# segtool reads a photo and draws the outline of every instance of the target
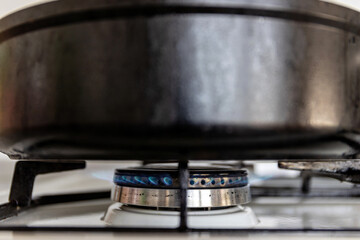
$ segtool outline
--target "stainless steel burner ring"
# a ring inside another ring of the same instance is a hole
[[[120,185],[114,185],[111,198],[115,201],[125,204],[139,206],[159,207],[170,208],[176,208],[180,207],[180,189],[159,189],[139,188],[119,186]],[[224,207],[245,204],[250,202],[251,198],[249,185],[237,188],[200,189],[187,189],[187,208]]]

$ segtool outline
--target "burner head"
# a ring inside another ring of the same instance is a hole
[[[146,188],[165,189],[180,189],[180,184],[178,176],[178,172],[176,169],[166,168],[161,169],[147,168],[140,169],[116,169],[113,183],[119,186],[134,187]],[[232,188],[247,186],[248,182],[247,172],[243,170],[215,169],[210,169],[193,168],[189,170],[188,189],[195,189]]]
[[[130,205],[151,207],[176,208],[180,207],[180,185],[177,168],[163,167],[142,167],[144,168],[124,169],[116,169],[114,179],[114,186],[112,194],[112,200],[125,204]],[[245,170],[222,168],[196,168],[194,167],[189,169],[189,174],[187,196],[187,204],[189,208],[212,208],[233,206],[248,203],[250,200],[250,191],[248,183],[247,171]]]

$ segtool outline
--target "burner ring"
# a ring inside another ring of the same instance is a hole
[[[180,189],[161,189],[139,188],[114,185],[111,198],[114,201],[129,205],[154,207],[173,208],[180,208]],[[205,189],[187,189],[187,207],[190,208],[224,207],[245,204],[250,202],[251,198],[249,184],[243,187],[231,188]]]
[[[117,169],[114,176],[113,181],[115,185],[122,186],[140,188],[165,189],[179,189],[180,187],[178,175],[178,170],[174,169],[139,168],[141,169],[125,169],[127,170]],[[248,183],[247,171],[243,170],[215,169],[189,169],[188,189],[206,189],[229,188],[237,188],[246,186]]]

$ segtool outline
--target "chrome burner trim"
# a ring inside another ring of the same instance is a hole
[[[129,205],[154,207],[173,208],[178,208],[180,205],[180,189],[160,189],[138,188],[114,185],[111,198],[114,201]],[[248,184],[247,186],[236,188],[201,189],[188,189],[187,194],[187,204],[188,208],[222,207],[239,205],[249,203],[251,200],[250,188]]]

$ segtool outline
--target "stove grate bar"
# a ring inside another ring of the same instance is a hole
[[[188,227],[187,225],[188,221],[187,216],[188,218],[187,211],[187,192],[189,175],[188,166],[188,160],[182,160],[184,161],[179,161],[178,166],[178,171],[180,183],[180,220],[179,231],[183,232],[187,231]]]

